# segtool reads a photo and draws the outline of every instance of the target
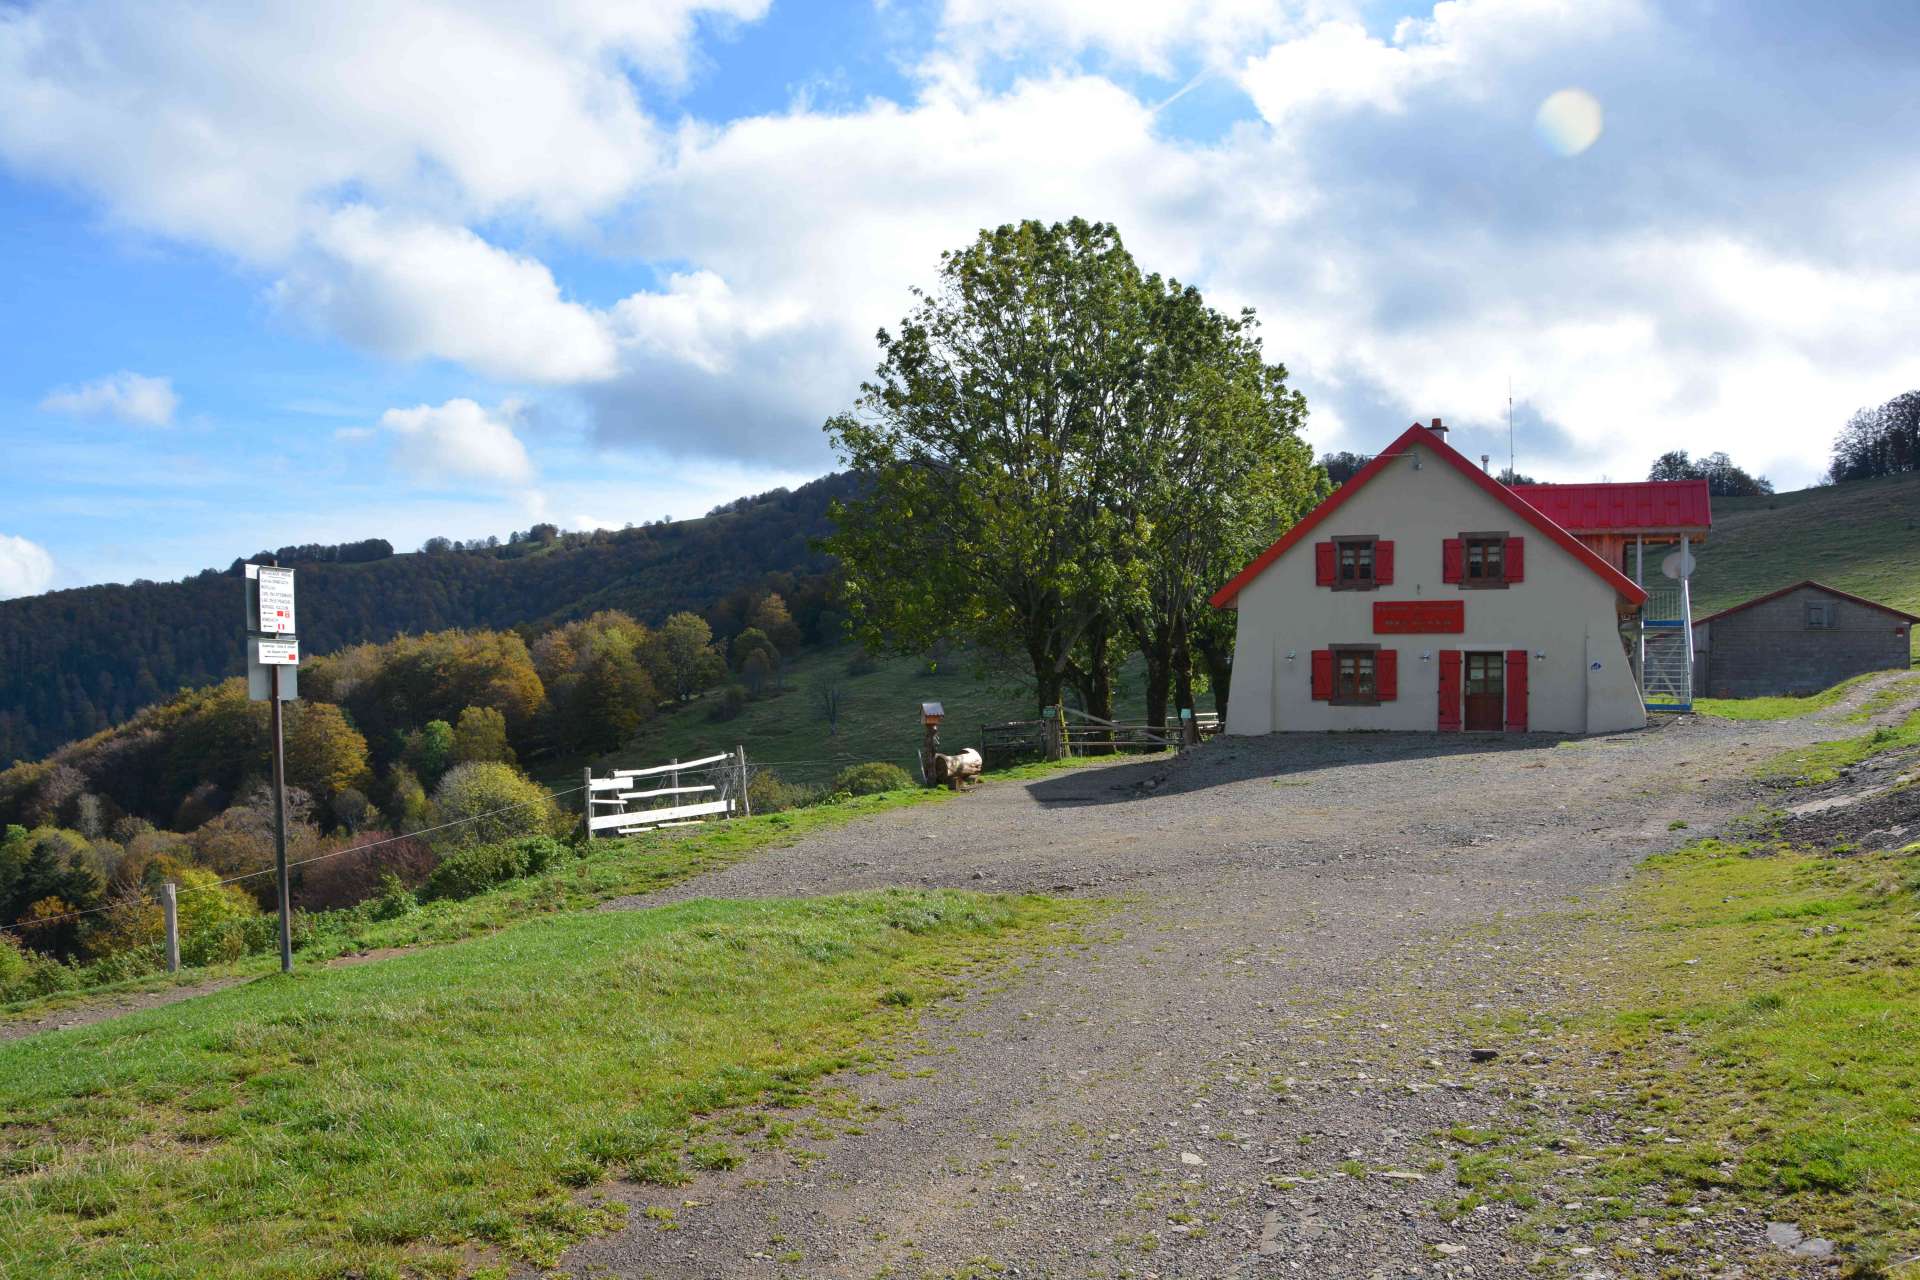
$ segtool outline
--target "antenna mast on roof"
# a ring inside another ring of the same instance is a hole
[[[1510,374],[1509,379],[1508,408],[1509,415],[1509,459],[1508,478],[1509,484],[1518,481],[1515,469],[1512,382]]]

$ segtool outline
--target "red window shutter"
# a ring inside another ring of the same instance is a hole
[[[1336,551],[1334,543],[1327,541],[1315,543],[1316,586],[1334,586],[1336,580]]]
[[[1463,578],[1464,554],[1464,540],[1459,538],[1450,538],[1443,541],[1443,583],[1460,583]]]
[[[1394,578],[1394,543],[1390,540],[1381,540],[1376,542],[1374,550],[1374,577],[1377,585],[1392,585]]]
[[[1504,554],[1504,568],[1505,580],[1509,583],[1518,583],[1524,580],[1524,540],[1519,537],[1510,537],[1505,541]]]
[[[1505,667],[1506,719],[1505,729],[1509,732],[1525,732],[1528,727],[1528,651],[1523,650],[1507,650]]]
[[[1397,650],[1383,649],[1376,652],[1376,697],[1383,702],[1397,699]]]
[[[1439,701],[1438,730],[1443,731],[1461,731],[1463,722],[1462,681],[1463,653],[1457,650],[1441,650],[1438,655],[1439,663]]]
[[[1331,650],[1314,650],[1311,655],[1311,680],[1313,700],[1330,701],[1333,696],[1334,675],[1333,666],[1333,654]]]

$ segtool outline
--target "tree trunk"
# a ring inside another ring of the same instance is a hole
[[[1192,678],[1193,666],[1191,647],[1186,629],[1181,627],[1174,634],[1171,659],[1176,715],[1180,709],[1195,710]]]
[[[1228,713],[1228,700],[1232,670],[1231,661],[1231,651],[1223,644],[1200,635],[1195,642],[1207,671],[1213,694],[1216,710],[1224,722]]]

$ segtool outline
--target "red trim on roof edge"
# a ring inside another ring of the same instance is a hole
[[[1920,616],[1909,614],[1882,603],[1843,591],[1809,578],[1695,620],[1694,625],[1719,619],[1765,603],[1804,588],[1812,588],[1854,603],[1872,608],[1913,623],[1920,623]]]
[[[1644,604],[1648,594],[1567,531],[1473,464],[1428,428],[1416,423],[1256,558],[1211,597],[1210,602],[1216,609],[1230,603],[1250,581],[1332,514],[1348,499],[1411,445],[1424,445],[1487,493],[1562,547],[1632,604]]]

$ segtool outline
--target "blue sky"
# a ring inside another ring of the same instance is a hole
[[[1145,266],[1197,282],[1219,306],[1259,308],[1271,351],[1308,394],[1316,447],[1369,450],[1416,418],[1446,416],[1469,451],[1505,452],[1506,385],[1513,380],[1520,469],[1547,479],[1634,478],[1665,448],[1722,449],[1789,488],[1817,478],[1833,434],[1853,409],[1920,385],[1920,94],[1920,10],[1910,5],[1521,0],[1387,6],[1331,0],[960,0],[814,5],[762,0],[660,0],[644,5],[408,0],[179,5],[167,0],[29,0],[0,7],[0,440],[10,481],[0,502],[0,597],[106,580],[174,577],[284,542],[502,534],[542,519],[577,528],[692,515],[738,494],[801,481],[832,466],[819,424],[851,403],[880,326],[895,323],[944,250],[1001,221],[1081,215],[1115,221]]]

